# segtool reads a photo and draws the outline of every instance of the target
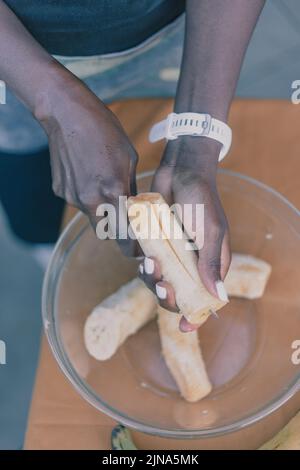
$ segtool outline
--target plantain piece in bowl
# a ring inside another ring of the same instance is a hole
[[[101,302],[92,312],[87,319],[84,328],[84,339],[86,348],[91,356],[99,360],[106,360],[110,358],[124,342],[129,336],[135,333],[150,320],[156,316],[156,299],[150,290],[146,288],[144,284],[139,278],[135,278],[120,288],[114,293]]]
[[[193,331],[188,333],[184,333],[179,330],[179,326],[180,316],[166,310],[158,305],[158,324],[163,356],[166,363],[176,383],[183,398],[190,402],[196,402],[203,398],[211,392],[212,386],[208,377],[204,361],[202,357],[197,331]]]
[[[230,267],[224,282],[229,296],[251,299],[257,299],[263,296],[267,283],[271,273],[271,265],[267,262],[250,255],[248,255],[237,253],[233,253]]]

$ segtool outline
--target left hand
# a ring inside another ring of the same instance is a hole
[[[218,288],[226,276],[231,260],[228,225],[226,218],[218,193],[216,185],[216,176],[220,144],[209,139],[186,136],[173,141],[169,141],[164,152],[160,165],[155,174],[151,190],[161,193],[168,204],[204,204],[204,243],[198,244],[200,239],[203,240],[203,234],[198,240],[197,235],[201,228],[197,228],[197,221],[184,219],[183,221],[185,229],[188,234],[196,233],[195,243],[199,246],[198,255],[198,268],[200,277],[207,290],[213,295],[219,298],[220,292]],[[158,295],[158,299],[163,308],[173,311],[178,311],[175,300],[175,293],[171,285],[162,279],[159,264],[156,260],[145,259],[143,272],[141,276],[147,285]],[[181,331],[191,331],[197,328],[197,325],[191,325],[182,317],[180,323]]]

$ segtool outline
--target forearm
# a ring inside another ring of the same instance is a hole
[[[14,92],[29,108],[34,113],[36,112],[37,104],[45,92],[49,97],[53,90],[59,88],[59,84],[66,81],[71,75],[66,69],[53,59],[51,55],[47,53],[30,34],[14,14],[2,0],[0,0],[0,79],[4,80]]]
[[[175,107],[175,112],[205,112],[221,120],[226,121],[229,109],[234,93],[245,53],[254,28],[266,0],[187,0],[185,44],[181,72],[176,96]]]

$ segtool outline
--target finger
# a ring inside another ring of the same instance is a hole
[[[160,306],[167,310],[178,314],[179,310],[176,303],[174,290],[170,283],[169,283],[165,281],[160,281],[156,283],[155,288],[156,295],[157,295]]]
[[[97,224],[97,218],[94,216],[90,214],[86,214],[88,217],[90,224],[92,227],[94,231],[95,232],[96,232]],[[84,210],[83,212],[85,213]]]
[[[174,149],[172,149],[172,143],[169,141],[166,146],[161,159],[160,164],[154,176],[151,190],[160,192],[164,197],[169,204],[172,198],[172,190],[171,190],[174,171],[176,163],[177,157],[177,151]]]
[[[97,207],[91,208],[93,207],[81,207],[81,211],[85,214],[86,214],[93,229],[96,233],[97,226],[98,220],[99,222],[99,217],[96,216]]]
[[[128,230],[129,224],[127,212],[127,199],[130,194],[125,188],[121,186],[118,190],[109,195],[109,199],[105,199],[103,209],[100,211],[101,217],[106,219],[107,224],[102,224],[101,219],[99,219],[99,213],[100,205],[95,209],[98,210],[98,215],[96,221],[99,225],[99,229],[104,226],[105,229],[108,233],[108,238],[116,239],[119,247],[123,255],[127,257],[138,257],[143,255],[143,254],[136,239],[131,237]],[[89,214],[90,221],[94,227],[95,224],[95,218]],[[108,210],[106,212],[106,206],[108,206]]]
[[[122,177],[118,176],[109,188],[104,192],[99,192],[102,200],[97,207],[91,209],[90,207],[84,208],[95,231],[100,221],[99,216],[107,219],[107,225],[106,229],[108,233],[107,238],[112,238],[116,240],[123,255],[129,257],[138,257],[143,254],[137,241],[129,236],[129,232],[128,228],[129,224],[127,212],[127,198],[132,195],[136,195],[137,190],[136,183],[136,169],[138,161],[138,156],[134,149],[133,149],[128,158],[129,163],[124,172]],[[101,202],[112,207],[115,211],[106,211],[105,207],[97,213],[97,210],[100,208]]]
[[[62,161],[56,139],[49,139],[50,164],[51,168],[52,182],[52,187],[53,191],[56,195],[61,197],[63,196],[65,184],[64,183],[64,169],[62,163]]]
[[[98,209],[100,208],[101,203],[98,205],[91,205],[80,208],[86,214],[94,231],[96,232],[96,235],[100,240],[115,239],[123,255],[127,257],[137,257],[142,255],[137,241],[129,237],[121,238],[119,235],[119,216],[120,212],[118,208],[117,204],[113,204],[115,213],[107,213],[99,215]],[[127,232],[127,216],[124,222],[124,228]]]
[[[160,268],[159,264],[155,259],[155,258],[150,257],[152,258],[145,257],[142,263],[140,264],[139,269],[139,275],[144,282],[151,291],[156,295],[156,283],[161,280],[161,276],[162,277]]]
[[[132,196],[136,196],[137,192],[136,173],[136,169],[138,162],[138,157],[137,153],[130,159],[129,182],[129,195]],[[128,243],[126,246],[127,249],[131,250],[131,254],[128,256],[131,256],[135,258],[139,258],[143,256],[144,256],[143,250],[141,248],[137,240],[133,240],[133,241]],[[126,211],[127,225],[127,230],[129,225],[129,221],[127,213],[127,206],[124,210],[125,213]],[[128,238],[130,238],[129,235]],[[128,229],[127,232],[128,234]]]
[[[180,320],[179,327],[179,328],[181,332],[186,333],[194,331],[199,328],[200,325],[196,324],[191,324],[183,315]]]
[[[221,231],[217,229],[214,234],[212,232],[210,238],[205,237],[203,249],[199,250],[198,268],[200,277],[207,290],[214,296],[223,301],[228,301],[228,297],[226,291],[221,275],[221,254],[223,239],[223,235]],[[224,253],[226,253],[225,249]]]
[[[221,279],[224,280],[229,269],[231,261],[231,256],[230,239],[229,232],[228,229],[225,233],[222,244],[221,251],[221,267],[220,269]]]
[[[207,207],[211,207],[211,192],[208,184],[195,176],[186,170],[176,174],[173,186],[176,205],[176,213],[179,220],[180,220],[189,239],[194,241],[199,251],[203,246],[204,242],[204,209]]]
[[[150,282],[154,284],[160,280],[162,276],[160,266],[158,262],[155,258],[151,257],[145,257],[144,260],[144,275],[149,281]]]
[[[123,255],[127,257],[139,258],[143,254],[137,241],[129,238],[127,239],[118,239],[117,242],[120,249]]]
[[[134,247],[134,254],[132,256],[139,259],[140,258],[144,258],[144,254],[138,242],[136,241],[135,240]]]
[[[173,200],[172,191],[172,182],[173,168],[169,166],[160,166],[154,175],[151,187],[151,191],[155,192],[159,192],[164,198],[166,202],[170,205],[172,204],[172,198]]]
[[[129,178],[129,191],[130,195],[135,196],[137,193],[136,171],[136,170],[138,162],[138,156],[135,152],[135,155],[130,159]]]

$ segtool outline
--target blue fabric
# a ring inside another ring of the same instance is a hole
[[[95,55],[121,51],[135,46],[154,34],[173,20],[185,10],[185,0],[52,0],[6,0],[7,3],[37,40],[52,54],[75,56]]]
[[[123,62],[119,63],[119,57],[110,58],[104,56],[96,59],[105,70],[96,74],[85,77],[84,81],[95,94],[103,101],[107,103],[123,98],[134,97],[171,97],[175,94],[177,83],[176,72],[179,73],[182,51],[184,31],[184,18],[182,17],[164,32],[158,36],[151,46],[144,46],[130,53]],[[7,153],[28,155],[39,151],[47,146],[47,139],[46,134],[27,108],[7,89],[6,105],[0,105],[0,152]],[[169,78],[164,75],[165,71],[173,71],[173,75]],[[85,62],[80,59],[75,62]]]
[[[28,242],[37,243],[50,243],[56,241],[59,231],[64,201],[54,196],[51,187],[51,176],[46,134],[25,106],[7,89],[7,103],[0,106],[0,199],[5,209],[11,227],[17,236]],[[104,66],[105,71],[86,77],[84,81],[96,95],[106,102],[110,102],[119,98],[143,96],[174,96],[177,82],[176,74],[179,70],[182,52],[184,25],[183,17],[153,42],[153,45],[141,48],[130,53],[122,63],[118,62],[118,57],[111,58],[99,57],[99,63]],[[170,79],[164,79],[164,71],[176,71]]]

